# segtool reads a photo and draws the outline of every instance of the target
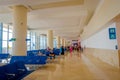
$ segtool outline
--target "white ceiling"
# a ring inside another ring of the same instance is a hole
[[[27,24],[29,29],[37,32],[41,34],[46,34],[47,30],[52,29],[54,32],[54,36],[60,36],[64,38],[69,40],[73,39],[77,39],[80,34],[83,30],[84,26],[86,26],[89,22],[97,7],[100,1],[101,0],[0,0],[0,22],[8,23],[12,23],[12,17],[13,19],[12,12],[12,8],[11,10],[10,6],[18,5],[22,5],[26,6],[29,10],[28,15],[28,24]],[[66,4],[64,6],[57,6],[52,3],[58,4],[61,3],[61,5],[64,3]],[[55,6],[47,6],[50,5],[52,4]],[[83,1],[84,1],[84,3],[80,2]],[[68,6],[67,4],[68,2],[69,4]],[[42,4],[42,8],[41,6]]]

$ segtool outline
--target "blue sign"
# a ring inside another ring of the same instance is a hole
[[[116,39],[116,28],[109,28],[109,39]]]

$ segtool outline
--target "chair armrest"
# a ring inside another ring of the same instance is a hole
[[[16,74],[9,73],[11,74],[7,73],[6,76],[7,74],[7,80],[14,80],[14,79],[16,76]]]
[[[15,76],[15,74],[10,74],[8,73],[5,75],[10,76]]]
[[[20,71],[25,71],[25,69],[16,69]]]

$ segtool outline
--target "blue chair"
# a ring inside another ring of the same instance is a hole
[[[13,63],[17,61],[21,61],[25,62],[26,60],[25,61],[26,57],[27,56],[12,56],[10,62],[11,63]]]
[[[10,62],[11,63],[13,63],[17,61],[23,61],[25,65],[26,64],[32,65],[37,64],[41,65],[42,64],[46,64],[47,56],[12,56]]]
[[[7,75],[6,75],[4,67],[1,67],[0,65],[0,80],[7,80]]]
[[[16,65],[15,67],[14,63],[12,63],[4,66],[6,74],[8,78],[8,79],[13,80],[11,79],[16,80],[17,78],[17,77],[21,76],[19,74],[19,70],[18,72]]]
[[[8,53],[0,53],[0,61],[1,63],[4,58],[7,62],[8,64],[8,58],[10,58],[10,54]]]
[[[16,61],[16,62],[2,66],[0,66],[0,80],[20,80],[32,72],[34,71],[28,71],[25,66],[24,63],[25,62],[20,61]]]
[[[27,70],[25,66],[23,61],[18,61],[14,63],[16,65],[17,69],[19,72],[19,74],[23,74],[27,72]]]

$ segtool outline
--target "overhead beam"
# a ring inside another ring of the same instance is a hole
[[[70,6],[81,5],[84,3],[84,0],[69,0],[71,1],[66,1],[56,2],[44,4],[42,4],[30,6],[29,7],[34,10],[41,9],[51,8],[58,7]]]

